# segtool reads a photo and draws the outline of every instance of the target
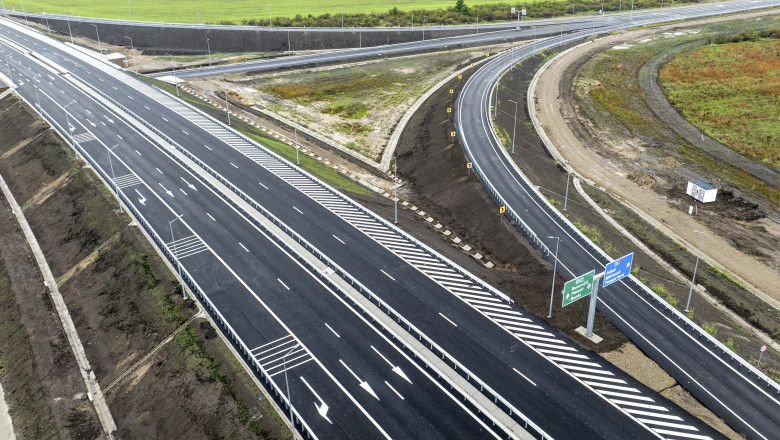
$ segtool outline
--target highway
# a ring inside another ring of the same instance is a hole
[[[409,53],[443,50],[455,47],[485,45],[540,38],[589,29],[594,32],[646,23],[687,19],[705,15],[715,15],[733,12],[741,8],[726,4],[704,5],[656,9],[644,11],[628,12],[598,16],[581,16],[552,20],[529,21],[518,23],[497,24],[490,28],[490,32],[482,32],[473,34],[382,46],[346,49],[305,55],[291,56],[198,68],[180,70],[176,72],[176,76],[181,79],[253,72],[263,72],[300,67],[382,57],[397,56]],[[749,8],[765,7],[763,1],[754,0],[740,3]],[[151,75],[155,77],[170,76],[173,72],[164,72]],[[335,29],[321,29],[322,32],[333,32]],[[370,31],[371,27],[363,30]]]
[[[397,360],[387,363],[370,348],[392,353],[375,335],[370,346],[355,344],[372,334],[353,312],[351,320],[331,290],[318,287],[313,273],[301,274],[304,268],[275,250],[252,225],[213,194],[206,194],[204,181],[197,173],[188,175],[130,121],[91,98],[90,88],[102,90],[131,107],[224,175],[321,250],[325,249],[340,266],[350,268],[364,285],[382,299],[435,344],[436,356],[446,354],[473,385],[479,381],[497,392],[489,397],[507,403],[504,411],[521,424],[528,418],[553,438],[567,438],[582,432],[593,438],[658,438],[654,429],[669,424],[716,438],[717,433],[593,354],[580,349],[542,321],[509,303],[458,268],[356,206],[345,198],[260,149],[185,106],[114,69],[91,59],[79,59],[80,53],[13,25],[3,27],[3,54],[21,94],[41,106],[59,127],[74,125],[73,138],[95,166],[106,170],[107,148],[120,144],[110,152],[120,192],[131,196],[131,201],[160,237],[172,233],[177,242],[164,240],[170,250],[182,246],[182,265],[254,354],[272,350],[276,374],[283,349],[301,341],[305,373],[300,373],[328,402],[328,417],[342,422],[334,426],[317,412],[318,402],[300,380],[290,380],[293,401],[311,430],[324,436],[374,438],[386,431],[391,438],[414,438],[429,431],[433,438],[487,437],[486,424],[473,409],[447,408],[448,395],[429,378],[413,378],[414,390],[393,375],[390,365],[399,365],[410,376],[416,366]],[[623,411],[601,396],[615,392],[636,403],[635,412]],[[44,55],[72,73],[57,76],[37,62]],[[375,393],[390,378],[396,379],[379,402],[360,385],[368,382]],[[416,392],[429,402],[416,404],[392,393],[393,388],[403,397]],[[37,51],[36,57],[7,49],[11,45],[25,45]],[[365,366],[350,370],[342,363]],[[30,80],[38,80],[39,96]],[[443,409],[430,415],[430,407]],[[181,213],[183,219],[169,223]],[[322,300],[326,305],[309,304]]]
[[[327,287],[313,281],[321,278],[280,251],[276,253],[248,218],[225,202],[225,193],[205,194],[204,171],[187,174],[165,149],[151,144],[141,122],[153,126],[221,176],[230,176],[229,182],[259,206],[267,208],[286,225],[330,258],[387,305],[411,326],[409,332],[432,342],[432,352],[457,361],[458,370],[471,384],[485,384],[484,393],[503,405],[503,410],[520,422],[527,417],[553,438],[650,438],[698,435],[702,438],[718,438],[712,430],[595,355],[585,351],[472,276],[336,192],[194,110],[114,69],[39,35],[3,21],[2,37],[39,53],[71,71],[68,75],[52,76],[51,85],[41,76],[42,106],[51,120],[65,127],[63,107],[76,98],[68,110],[82,124],[77,132],[80,148],[94,148],[97,165],[105,168],[108,155],[99,159],[116,141],[125,146],[112,150],[111,156],[126,163],[120,190],[133,195],[132,203],[162,237],[177,214],[186,214],[172,232],[196,243],[195,251],[204,246],[210,250],[183,257],[182,265],[237,331],[265,334],[265,324],[286,330],[246,344],[262,352],[279,338],[292,338],[302,343],[312,379],[291,380],[292,399],[309,427],[320,436],[375,438],[383,431],[393,438],[443,437],[474,438],[490,436],[488,425],[473,409],[459,407],[434,378],[419,377],[411,382],[425,385],[414,389],[437,403],[449,399],[454,407],[433,415],[423,401],[411,402],[399,398],[406,395],[402,376],[379,402],[360,384],[374,382],[373,390],[394,375],[389,365],[401,365],[401,359],[387,363],[373,351],[404,353],[397,345],[380,345],[380,330],[362,320]],[[19,92],[32,103],[37,99],[29,79],[46,68],[31,57],[0,41],[7,62],[22,79]],[[329,417],[341,417],[334,426],[317,412],[318,401],[306,384],[328,391]],[[137,116],[131,119],[93,98],[99,90]],[[403,371],[426,371],[414,362],[416,352],[402,366]],[[369,382],[365,370],[351,369],[345,365],[369,365],[377,371]],[[373,334],[369,347],[352,343]],[[115,123],[127,124],[127,133],[117,135]],[[447,414],[462,425],[449,428]],[[348,360],[337,353],[358,352]],[[95,141],[80,135],[90,130]],[[400,402],[386,405],[393,396]],[[166,201],[155,207],[151,200]],[[420,426],[431,424],[428,433]]]
[[[631,277],[599,292],[599,309],[638,346],[711,410],[747,438],[766,439],[776,438],[780,429],[780,387],[730,351],[706,336],[702,330]],[[592,270],[602,271],[610,259],[555,210],[530,182],[526,179],[497,139],[491,120],[495,87],[501,75],[512,67],[514,59],[521,59],[533,54],[533,48],[521,48],[513,57],[503,55],[491,61],[477,71],[469,80],[458,97],[456,109],[456,126],[460,143],[495,202],[508,208],[508,216],[529,228],[531,239],[547,257],[551,259],[546,242],[550,245],[555,241],[548,236],[561,237],[558,264],[568,280]],[[538,51],[558,44],[576,41],[587,36],[588,31],[565,36],[559,41],[549,40],[535,45]],[[756,4],[749,2],[720,5],[721,10],[733,10]],[[690,7],[686,12],[690,18],[708,10]],[[760,3],[764,7],[780,5],[775,1]],[[645,17],[636,16],[636,24],[645,23]],[[499,101],[498,106],[510,106]]]

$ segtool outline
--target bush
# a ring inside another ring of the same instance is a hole
[[[670,292],[666,288],[663,284],[657,283],[652,283],[651,290],[661,297],[667,302],[674,307],[676,307],[678,302],[677,298]]]
[[[703,330],[704,330],[711,335],[714,336],[717,334],[717,329],[714,325],[706,323],[703,323],[701,326]]]

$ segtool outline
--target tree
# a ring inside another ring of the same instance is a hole
[[[464,0],[457,0],[456,3],[454,10],[462,14],[467,15],[469,14],[469,9],[467,5],[466,7]]]

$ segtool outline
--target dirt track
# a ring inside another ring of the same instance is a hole
[[[577,47],[551,64],[541,77],[535,91],[536,100],[546,104],[538,106],[538,118],[553,143],[580,174],[604,188],[614,196],[633,205],[635,211],[651,222],[662,224],[678,236],[689,249],[697,249],[700,236],[693,229],[704,231],[704,246],[701,257],[710,261],[716,261],[775,300],[780,302],[780,292],[776,287],[780,282],[778,274],[755,259],[739,251],[718,234],[692,217],[671,206],[654,192],[635,183],[627,178],[628,173],[618,173],[614,164],[592,150],[589,145],[583,145],[579,136],[575,135],[569,125],[574,115],[564,115],[560,105],[552,104],[559,101],[560,78],[569,65],[584,56],[592,53],[595,48],[605,48],[632,39],[636,39],[674,27],[669,26],[614,35]]]

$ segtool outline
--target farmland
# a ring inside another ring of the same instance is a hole
[[[768,39],[760,41],[747,41],[738,43],[709,45],[686,53],[669,62],[661,71],[661,81],[670,100],[692,123],[701,128],[709,135],[738,152],[774,167],[780,167],[780,114],[777,110],[780,103],[780,40]]]
[[[396,6],[400,11],[444,9],[455,5],[455,0],[400,0],[390,3],[379,0],[368,0],[360,2],[346,2],[334,0],[327,0],[314,2],[298,0],[270,4],[253,0],[229,0],[225,1],[209,0],[192,1],[188,0],[175,0],[162,2],[151,0],[133,0],[128,4],[124,2],[108,2],[100,0],[81,0],[72,2],[73,15],[107,18],[129,19],[132,10],[132,19],[137,20],[197,23],[198,15],[201,23],[227,21],[238,23],[246,19],[254,19],[268,21],[269,17],[293,17],[297,14],[318,16],[324,14],[340,15],[342,11],[346,14],[384,12]],[[67,0],[55,0],[43,1],[27,0],[25,4],[26,11],[68,14],[70,10]],[[468,3],[470,4],[493,3],[488,1]],[[416,20],[422,23],[422,14]],[[528,0],[529,5],[534,0]],[[17,10],[22,8],[17,4]]]
[[[573,14],[592,14],[602,8],[608,12],[625,11],[629,2],[622,0],[580,0],[575,3],[567,0],[525,0],[513,2],[500,2],[488,0],[473,0],[456,4],[456,0],[400,0],[390,3],[374,0],[352,3],[332,0],[309,2],[297,0],[274,4],[249,0],[174,0],[163,2],[147,0],[130,0],[126,2],[107,2],[99,0],[82,0],[78,1],[58,0],[28,0],[23,4],[27,12],[41,12],[103,18],[190,23],[239,24],[280,27],[293,26],[303,27],[408,26],[455,24],[470,24],[517,19],[516,15],[511,13],[510,8],[527,8],[527,18],[544,18]],[[664,7],[663,0],[635,0],[634,9]],[[17,10],[22,10],[21,3],[8,0],[6,6],[14,5]],[[677,0],[673,4],[694,3],[698,0]]]

